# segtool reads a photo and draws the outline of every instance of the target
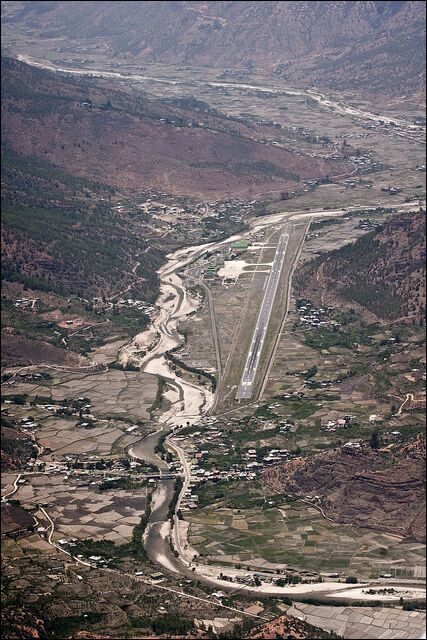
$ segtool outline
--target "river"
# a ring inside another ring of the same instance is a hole
[[[184,468],[184,484],[176,508],[172,527],[168,512],[174,489],[174,480],[164,479],[159,481],[153,494],[151,515],[143,540],[149,558],[166,569],[225,590],[236,589],[236,582],[230,583],[217,578],[222,568],[191,561],[185,551],[188,542],[181,539],[176,512],[178,511],[181,499],[190,482],[188,465],[184,453],[171,436],[173,429],[196,423],[214,407],[214,394],[207,386],[194,384],[177,375],[170,367],[164,354],[183,343],[183,337],[178,331],[179,323],[197,311],[200,301],[189,294],[179,273],[184,267],[207,251],[251,235],[263,228],[305,218],[341,216],[345,210],[337,209],[328,211],[288,211],[250,220],[248,230],[220,241],[181,249],[169,255],[166,264],[158,271],[161,284],[159,297],[156,304],[157,314],[148,330],[135,336],[133,340],[120,351],[119,358],[123,365],[130,359],[137,362],[142,371],[164,378],[167,385],[165,396],[168,401],[168,408],[159,416],[159,429],[131,447],[130,454],[156,465],[162,473],[168,469],[166,463],[157,456],[155,449],[161,437],[167,435],[167,445],[176,452]],[[281,93],[286,92],[312,98],[324,109],[370,121],[393,123],[409,131],[422,128],[405,120],[374,114],[326,97],[317,91],[285,88],[279,90],[261,86],[235,83],[203,82],[207,85]],[[290,596],[334,595],[344,588],[348,593],[350,586],[333,582],[317,584],[280,587],[264,584],[260,587],[238,586],[241,591],[262,595]],[[179,83],[171,80],[133,74],[123,74],[89,69],[62,68],[48,61],[35,60],[25,55],[17,55],[18,59],[36,66],[78,75],[99,75],[141,82],[150,81],[174,84]],[[227,573],[241,578],[251,572],[227,568]],[[409,203],[399,208],[404,210],[420,204]],[[148,347],[146,354],[140,357],[141,345]]]
[[[300,89],[285,86],[279,89],[268,86],[231,82],[207,81],[196,80],[196,81],[175,80],[140,74],[109,71],[87,68],[80,68],[62,67],[49,60],[36,59],[24,54],[18,54],[17,59],[32,65],[55,71],[77,75],[85,75],[126,80],[130,82],[153,82],[161,84],[193,86],[192,84],[231,89],[259,91],[276,95],[287,93],[291,95],[302,96],[313,99],[322,109],[342,115],[346,115],[358,119],[378,123],[385,123],[411,131],[425,131],[425,126],[416,124],[400,117],[393,117],[371,112],[345,103],[341,100],[336,100],[326,96],[317,90],[311,89]]]
[[[140,358],[139,363],[143,371],[163,377],[167,383],[166,397],[171,405],[159,417],[159,429],[133,446],[129,453],[157,465],[161,471],[167,471],[167,465],[155,454],[155,447],[163,435],[167,435],[166,444],[177,453],[184,470],[184,485],[178,501],[172,527],[169,517],[168,510],[174,489],[174,480],[166,479],[159,481],[153,495],[152,512],[143,540],[149,559],[166,569],[187,577],[197,579],[213,587],[225,589],[236,588],[236,583],[229,583],[218,578],[221,567],[203,565],[189,556],[186,536],[182,539],[176,514],[183,495],[190,484],[189,466],[184,453],[173,439],[173,429],[196,423],[213,408],[214,395],[210,389],[186,381],[170,368],[164,353],[183,343],[183,337],[178,330],[178,324],[199,308],[200,301],[190,296],[179,273],[184,267],[204,253],[220,246],[256,233],[261,229],[307,218],[341,216],[345,210],[335,209],[327,211],[288,211],[250,220],[248,230],[220,241],[181,249],[167,256],[167,262],[158,272],[161,284],[159,297],[156,304],[158,311],[151,327],[141,334],[137,335],[127,347],[127,357],[138,358],[137,352],[146,337],[151,336],[153,347],[148,353]],[[331,595],[348,586],[335,583],[324,583],[317,585],[300,585],[296,587],[280,587],[264,584],[260,587],[241,587],[248,593],[276,595]],[[418,202],[399,206],[402,211],[418,206]],[[246,572],[227,569],[227,573],[234,573],[236,578]]]

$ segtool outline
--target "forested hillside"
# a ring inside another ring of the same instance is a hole
[[[140,211],[134,216],[118,216],[116,211],[112,210],[111,199],[114,189],[91,181],[73,177],[59,170],[46,161],[20,156],[8,149],[2,152],[2,276],[4,280],[21,283],[29,288],[52,292],[62,296],[73,294],[88,297],[111,294],[127,283],[137,254],[144,244],[133,232],[144,224],[144,214]],[[139,294],[146,299],[154,300],[157,293],[157,279],[153,269],[160,264],[163,254],[159,251],[150,251],[150,257],[146,257],[152,273],[151,280],[139,285]]]
[[[418,213],[406,213],[391,218],[378,229],[363,236],[355,242],[317,258],[303,265],[297,270],[295,281],[301,296],[320,301],[327,296],[340,298],[350,303],[356,303],[383,320],[408,322],[414,324],[425,324],[425,212]]]

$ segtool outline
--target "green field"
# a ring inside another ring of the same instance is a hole
[[[388,570],[399,564],[399,560],[406,558],[404,564],[408,568],[422,565],[424,552],[421,545],[399,542],[397,538],[378,532],[362,528],[334,524],[322,517],[316,509],[298,501],[287,501],[282,498],[279,505],[264,509],[254,503],[255,495],[242,501],[242,507],[253,501],[249,508],[231,508],[233,501],[232,490],[225,488],[222,498],[218,498],[213,504],[193,512],[186,518],[191,522],[189,538],[190,544],[195,547],[204,559],[209,559],[228,565],[237,565],[244,563],[253,566],[269,563],[288,565],[296,569],[324,572],[342,571],[363,578],[378,576],[380,572]]]

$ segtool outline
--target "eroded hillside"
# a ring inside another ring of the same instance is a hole
[[[297,459],[265,471],[262,475],[263,482],[278,491],[301,496],[318,496],[320,505],[327,516],[339,522],[372,528],[407,537],[412,537],[418,540],[425,540],[425,439],[420,438],[405,445],[376,450],[364,450],[349,452],[340,448],[332,450],[304,459]]]

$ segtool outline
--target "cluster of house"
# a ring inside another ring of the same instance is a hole
[[[220,220],[226,217],[237,222],[242,220],[243,216],[254,209],[259,203],[257,200],[247,201],[240,199],[233,199],[225,201],[221,200],[214,201],[208,205],[209,216],[217,217]]]
[[[103,469],[107,469],[116,473],[128,474],[129,470],[140,470],[140,463],[133,461],[105,460],[99,455],[73,454],[65,456],[62,460],[42,462],[31,457],[22,467],[22,471],[39,471],[47,475],[63,473],[69,475],[75,470],[93,470],[98,463],[103,463]],[[87,398],[80,397],[76,399],[56,404],[36,403],[30,409],[37,409],[60,415],[64,411],[68,416],[72,415],[79,416],[79,421],[77,426],[88,427],[91,423],[96,422],[96,418],[89,411],[92,405]],[[35,433],[41,424],[30,415],[22,417],[14,423],[21,433],[28,435],[35,441]],[[129,425],[124,431],[138,436],[139,425]],[[53,451],[48,447],[38,447],[40,453],[48,455]],[[21,374],[37,380],[45,374]],[[2,416],[10,416],[10,408],[2,408]],[[5,399],[2,404],[12,404],[13,400]]]
[[[6,374],[2,375],[2,382],[8,382],[9,384],[13,384],[15,380],[22,382],[27,382],[38,381],[44,379],[48,379],[48,374],[36,373],[32,373],[28,372],[30,373],[26,373]]]
[[[382,187],[380,191],[385,192],[391,195],[397,195],[397,194],[402,192],[402,188],[401,187],[393,186],[390,186],[386,187]]]
[[[294,391],[292,392],[288,392],[281,395],[281,398],[284,400],[303,398],[305,395],[305,393],[301,391]]]
[[[355,181],[350,179],[346,179],[342,182],[346,188],[354,188],[359,185],[363,185],[365,187],[370,189],[372,188],[372,184],[371,182],[363,181]]]
[[[352,156],[348,159],[356,166],[359,174],[375,171],[381,168],[381,164],[367,156],[362,155],[358,156]],[[365,186],[367,186],[367,182]]]
[[[318,136],[311,131],[301,126],[292,126],[286,129],[290,134],[297,135],[299,139],[303,138],[302,139],[311,144],[320,144],[324,146],[333,145],[334,147],[338,147],[331,140],[328,136]],[[300,142],[296,138],[291,140],[293,142]]]
[[[311,389],[316,389],[320,388],[325,389],[330,387],[335,386],[341,383],[341,380],[337,379],[336,380],[326,379],[319,381],[311,378],[309,379],[305,379],[303,383],[306,388]],[[303,376],[309,372],[307,371],[303,371],[299,374]]]
[[[39,298],[33,298],[35,299],[27,298],[18,298],[13,301],[13,305],[18,308],[24,308],[29,307],[34,308],[34,306]]]
[[[248,202],[240,199],[234,199],[226,201],[222,200],[218,200],[207,204],[201,203],[194,205],[184,205],[178,206],[158,201],[154,199],[148,199],[138,207],[149,213],[152,219],[170,223],[183,222],[198,224],[202,223],[204,217],[212,218],[220,221],[226,219],[236,222],[241,222],[246,213],[252,210],[257,203],[257,201]],[[160,194],[163,201],[166,194]]]
[[[349,454],[351,455],[357,452],[362,450],[362,443],[358,441],[349,441],[342,445],[341,449],[343,453]]]
[[[31,471],[46,475],[63,475],[64,479],[68,479],[72,476],[77,479],[80,478],[77,482],[77,486],[96,486],[102,482],[118,480],[124,477],[128,478],[130,473],[136,479],[144,480],[147,476],[147,473],[152,471],[137,461],[124,462],[120,460],[105,460],[99,456],[93,455],[88,456],[77,454],[65,456],[63,460],[47,461],[43,461],[32,459],[22,466],[22,471]],[[50,452],[50,448],[45,448],[43,452],[46,454]],[[27,482],[25,478],[18,482],[23,483]]]
[[[177,435],[173,438],[185,452],[187,463],[190,469],[190,485],[183,497],[182,509],[192,509],[197,508],[198,498],[193,492],[193,487],[206,481],[229,481],[234,479],[247,480],[252,480],[256,478],[256,474],[264,468],[271,465],[279,463],[293,456],[288,450],[276,448],[263,449],[258,451],[254,448],[247,449],[242,455],[240,461],[230,465],[225,469],[219,469],[213,459],[215,455],[222,455],[235,452],[235,445],[227,440],[227,434],[215,424],[216,418],[212,417],[205,419],[207,424],[203,425],[203,430],[186,434]],[[280,427],[283,432],[289,429],[292,425],[285,422]],[[180,472],[180,468],[176,469],[176,463],[171,463],[168,468]]]
[[[327,432],[334,432],[340,429],[344,429],[349,428],[352,424],[356,416],[350,415],[344,415],[343,417],[335,420],[328,420],[322,425],[322,429]]]
[[[135,308],[145,313],[149,314],[154,312],[155,308],[153,305],[138,299],[128,298],[127,299],[119,298],[115,304],[118,307],[130,307]]]
[[[19,420],[19,424],[21,427],[21,431],[25,433],[33,433],[35,429],[36,429],[40,426],[38,422],[37,422],[31,417],[24,417]]]
[[[364,220],[360,220],[358,224],[358,228],[363,229],[367,231],[373,230],[379,227],[380,223],[373,221],[369,219],[362,219]]]
[[[419,121],[414,121],[418,128],[412,127],[410,132],[406,130],[404,125],[391,121],[385,121],[380,119],[374,124],[362,124],[363,128],[368,129],[374,129],[378,128],[390,132],[392,136],[404,136],[413,144],[420,141],[424,142],[425,138],[425,131],[423,122]]]
[[[339,322],[333,319],[327,318],[327,314],[331,311],[330,307],[315,309],[311,303],[307,302],[297,310],[300,316],[300,323],[303,325],[313,327],[332,327],[337,328],[341,326]]]
[[[241,224],[243,219],[257,205],[256,201],[249,202],[239,199],[233,199],[226,201],[219,200],[208,203],[190,203],[183,201],[177,206],[176,199],[167,194],[157,194],[149,193],[146,200],[136,206],[150,216],[151,225],[147,229],[153,233],[153,237],[159,237],[175,233],[177,223],[182,223],[184,229],[188,229],[192,234],[191,238],[197,239],[198,234],[202,239],[211,241],[222,238],[225,232],[216,222],[227,221],[236,224]]]
[[[250,449],[246,452],[246,456],[249,461],[246,466],[249,469],[260,470],[266,466],[267,466],[281,462],[285,459],[288,459],[290,455],[289,451],[286,449],[279,449],[272,448],[268,452],[262,459],[261,461],[258,461],[258,455],[256,449]]]
[[[111,560],[98,555],[92,555],[87,558],[87,561],[93,566],[103,568],[107,567]],[[66,549],[73,555],[72,549],[79,543],[79,539],[74,537],[69,539],[60,539],[56,542],[58,543],[62,549]],[[74,556],[80,560],[82,560],[86,557],[82,554],[77,554]],[[80,580],[82,579],[80,575],[76,577]]]
[[[150,199],[138,206],[149,214],[151,219],[169,222],[178,221],[188,221],[197,220],[195,211],[186,207],[167,204]]]

